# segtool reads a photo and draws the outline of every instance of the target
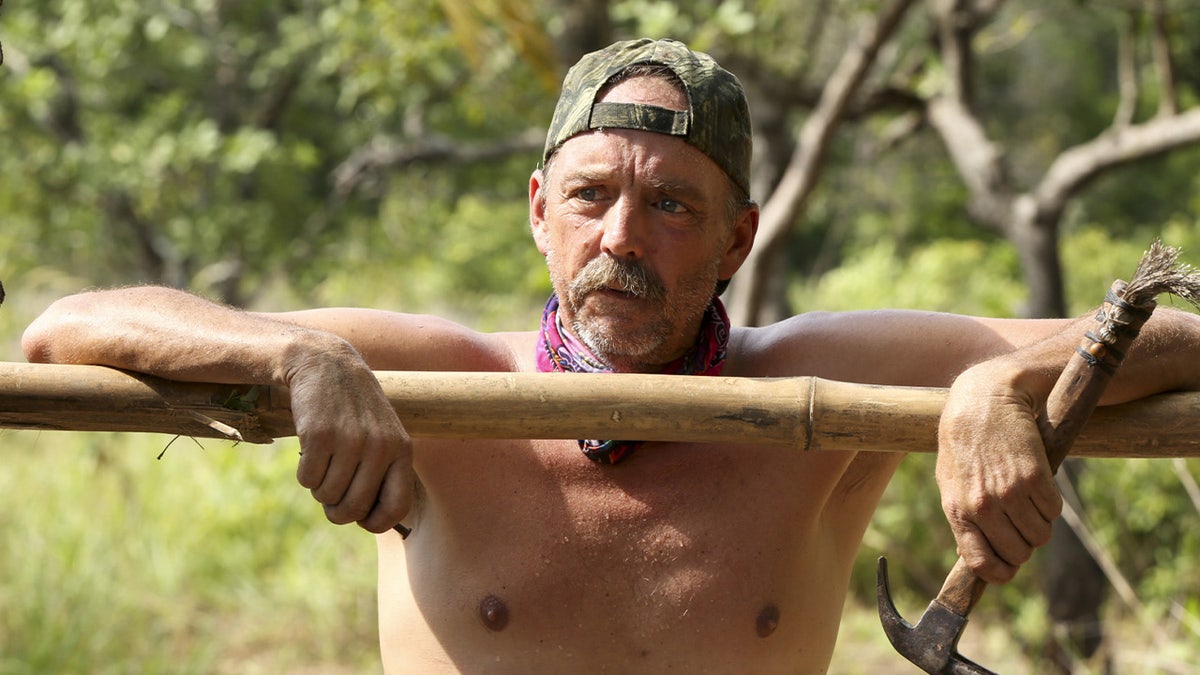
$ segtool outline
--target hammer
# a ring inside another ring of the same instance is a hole
[[[1200,302],[1200,275],[1188,266],[1177,264],[1178,250],[1155,241],[1143,257],[1129,284],[1119,280],[1113,283],[1095,317],[1097,327],[1087,331],[1053,387],[1038,425],[1046,450],[1051,470],[1056,472],[1135,338],[1156,307],[1156,296],[1164,292],[1172,293],[1196,305]],[[939,593],[914,626],[902,618],[893,603],[889,588],[886,558],[880,557],[877,572],[877,596],[879,613],[884,630],[896,650],[927,673],[959,675],[994,673],[957,653],[957,644],[966,625],[968,615],[986,589],[986,583],[975,576],[960,556]]]

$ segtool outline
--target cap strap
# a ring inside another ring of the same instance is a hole
[[[669,109],[651,105],[631,103],[599,102],[592,105],[589,128],[593,129],[608,128],[619,128],[641,130],[676,136],[686,136],[688,132],[688,112]]]

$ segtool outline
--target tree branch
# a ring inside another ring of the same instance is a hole
[[[280,132],[283,117],[302,81],[302,73],[308,65],[306,62],[294,61],[274,80],[273,85],[264,94],[258,102],[257,108],[254,113],[255,126],[276,133]]]
[[[1178,97],[1170,48],[1169,32],[1167,26],[1165,9],[1163,0],[1150,0],[1152,21],[1151,41],[1154,64],[1159,83],[1160,93],[1158,115],[1169,116],[1178,114]]]
[[[1065,150],[1055,160],[1034,193],[1039,206],[1061,203],[1098,174],[1115,167],[1155,156],[1182,147],[1200,143],[1200,107],[1169,117],[1157,117],[1145,123],[1121,128],[1112,128],[1090,141]]]
[[[1010,195],[1015,191],[1006,167],[1004,151],[988,138],[981,122],[961,100],[947,96],[940,96],[931,100],[928,107],[930,124],[937,130],[952,161],[970,193],[968,208],[980,222],[1003,230],[1001,213],[1007,212]]]
[[[989,21],[1005,0],[932,0],[931,5],[935,19],[943,66],[947,74],[948,85],[954,96],[964,101],[969,106],[973,100],[972,79],[974,53],[971,47],[971,41],[980,28]]]
[[[463,164],[507,158],[513,155],[539,150],[544,145],[545,133],[543,129],[530,129],[508,139],[486,145],[465,144],[437,137],[414,143],[401,143],[383,136],[374,138],[366,145],[355,151],[333,170],[335,192],[342,197],[376,183],[383,174],[416,164],[448,163]]]
[[[734,322],[743,325],[756,325],[765,300],[764,291],[769,272],[762,263],[770,252],[783,240],[801,206],[816,184],[821,166],[836,128],[840,123],[852,97],[864,81],[880,50],[900,24],[915,0],[895,0],[862,30],[858,44],[847,51],[826,83],[820,100],[800,132],[799,141],[779,184],[763,207],[756,242],[744,266],[750,274],[738,279],[731,304],[735,315]]]
[[[1117,72],[1119,99],[1112,126],[1117,128],[1127,126],[1133,123],[1136,112],[1138,97],[1138,84],[1136,51],[1137,15],[1136,11],[1131,10],[1126,13],[1126,20],[1120,28],[1118,35],[1118,53]]]
[[[971,105],[971,38],[979,28],[998,8],[1001,2],[980,3],[973,6],[963,0],[942,0],[935,3],[942,63],[948,72],[948,85],[928,102],[928,115],[931,124],[941,137],[953,163],[968,189],[970,196],[967,209],[974,220],[1005,234],[1015,190],[1007,169],[1005,152],[989,139],[982,123]]]

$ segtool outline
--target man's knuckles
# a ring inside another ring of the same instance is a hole
[[[409,511],[407,504],[390,506],[380,503],[364,518],[356,521],[361,528],[370,532],[377,534],[389,531],[398,523],[402,521]]]
[[[375,504],[375,496],[365,497],[348,495],[336,504],[325,504],[324,509],[327,519],[332,523],[341,525],[358,522],[367,518]]]
[[[989,583],[998,584],[1006,583],[1014,577],[1019,567],[1008,562],[999,556],[989,547],[980,541],[959,547],[959,555],[977,577]]]

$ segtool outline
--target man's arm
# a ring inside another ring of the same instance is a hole
[[[958,543],[959,553],[979,577],[994,584],[1009,581],[1035,548],[1049,542],[1052,522],[1061,513],[1062,501],[1052,477],[1036,422],[1058,377],[1088,329],[1094,329],[1095,321],[1089,316],[1077,320],[1057,335],[979,364],[965,371],[953,384],[940,424],[937,477],[944,509]],[[1101,404],[1115,404],[1166,391],[1200,389],[1200,316],[1160,308],[1147,323],[1105,393]]]
[[[1025,347],[1058,333],[1071,321],[1064,320],[999,319],[915,310],[867,310],[847,312],[808,312],[770,326],[740,331],[740,351],[755,356],[749,375],[762,376],[812,375],[840,381],[906,386],[948,387],[963,370],[982,361]]]
[[[384,532],[400,521],[409,511],[414,480],[410,440],[367,363],[351,343],[333,332],[214,304],[195,296],[165,288],[149,287],[87,293],[58,300],[30,325],[23,336],[23,348],[29,361],[111,366],[177,380],[280,385],[289,387],[296,428],[302,451],[296,478],[324,506],[328,519],[336,523],[356,522],[371,532]]]

